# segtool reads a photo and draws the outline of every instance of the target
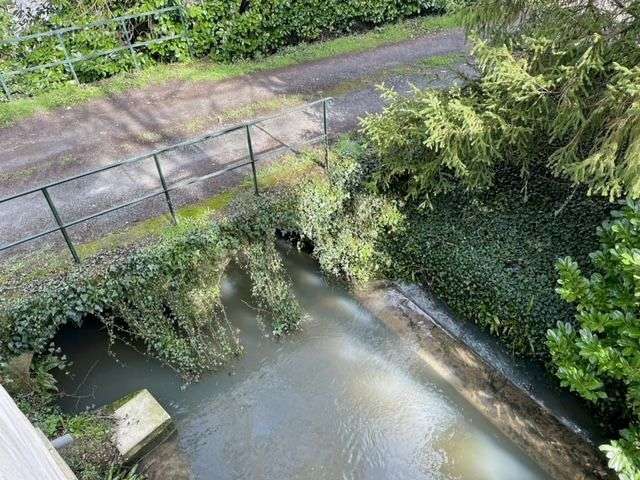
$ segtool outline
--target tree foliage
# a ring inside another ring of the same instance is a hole
[[[474,33],[474,52],[481,77],[460,89],[443,92],[419,91],[407,98],[385,91],[389,104],[383,113],[370,117],[363,122],[362,128],[386,165],[377,181],[382,186],[398,185],[410,195],[430,200],[433,195],[450,190],[453,184],[461,184],[472,190],[493,186],[498,166],[507,165],[519,168],[525,181],[532,168],[542,165],[556,175],[587,186],[590,193],[616,198],[626,195],[640,197],[640,49],[637,40],[640,30],[640,1],[564,2],[552,0],[480,0],[467,13],[467,23]]]

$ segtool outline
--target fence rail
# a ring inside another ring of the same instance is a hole
[[[252,138],[252,130],[257,129],[265,133],[281,145],[268,153],[285,149],[297,154],[302,147],[320,143],[324,143],[324,168],[328,167],[328,106],[333,99],[325,98],[275,115],[258,119],[206,134],[141,155],[54,182],[43,185],[0,199],[0,206],[7,202],[38,193],[42,194],[47,204],[56,226],[6,245],[0,246],[0,252],[6,251],[53,233],[60,232],[72,257],[77,264],[81,261],[73,242],[68,232],[69,228],[122,209],[139,204],[153,198],[163,196],[173,223],[179,222],[171,195],[171,192],[221,176],[244,167],[251,166],[254,194],[259,195],[259,189],[256,166],[259,160],[256,155]],[[58,209],[49,192],[51,188],[117,168],[141,162],[152,158],[161,187],[160,189],[126,202],[66,223],[60,215]],[[229,166],[205,175],[186,179],[171,185],[167,183],[160,160],[160,155],[239,131],[244,131],[247,143],[247,154]],[[322,105],[322,134],[318,136],[294,145],[285,142],[262,127],[261,123],[311,108],[318,105]]]
[[[130,51],[135,68],[141,68],[136,53],[137,49],[148,46],[180,39],[189,42],[188,29],[186,23],[186,14],[183,6],[178,5],[135,14],[126,15],[98,21],[83,25],[76,25],[12,38],[0,41],[0,47],[11,45],[17,45],[32,40],[37,40],[56,37],[58,41],[58,46],[64,55],[64,59],[13,70],[0,70],[0,87],[8,100],[12,100],[13,94],[8,81],[13,77],[34,71],[38,71],[59,66],[65,66],[76,83],[81,83],[79,79],[74,65],[80,62],[91,60],[124,51]],[[71,55],[68,51],[64,36],[68,34],[87,30],[108,25],[115,25],[120,29],[121,37],[124,41],[124,45],[111,49],[98,51],[85,55]],[[158,38],[135,42],[133,40],[133,31],[127,27],[128,22],[167,13],[177,13],[183,26],[184,34],[166,35]]]

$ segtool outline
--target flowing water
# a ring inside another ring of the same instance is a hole
[[[106,337],[97,329],[68,330],[61,339],[61,345],[74,363],[71,376],[62,380],[63,389],[74,396],[64,398],[63,407],[70,411],[103,405],[141,388],[148,388],[173,416],[177,429],[177,444],[195,479],[395,479],[528,480],[548,478],[540,469],[459,396],[415,354],[417,346],[391,332],[384,324],[369,314],[344,289],[326,280],[309,257],[291,250],[285,258],[298,297],[309,316],[300,332],[282,340],[271,339],[257,324],[255,310],[251,308],[247,277],[232,270],[224,284],[224,301],[229,317],[241,331],[245,354],[222,370],[186,388],[174,373],[122,344],[114,347],[118,361],[106,354]]]

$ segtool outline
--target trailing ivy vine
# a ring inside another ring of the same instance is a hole
[[[85,319],[94,318],[103,323],[113,341],[123,341],[143,347],[147,353],[179,372],[188,380],[195,380],[204,373],[217,368],[242,350],[237,334],[222,307],[220,282],[229,263],[236,260],[248,272],[252,285],[252,294],[259,308],[269,320],[274,334],[281,335],[296,331],[303,318],[303,312],[295,297],[275,245],[276,231],[296,233],[300,239],[314,244],[314,253],[325,270],[357,282],[372,279],[388,259],[377,246],[385,235],[401,227],[403,217],[394,203],[366,192],[362,184],[364,171],[355,156],[347,153],[334,159],[328,176],[319,168],[296,184],[273,189],[257,197],[251,194],[242,195],[230,206],[227,215],[207,222],[195,223],[186,221],[171,229],[159,242],[113,256],[103,257],[60,278],[49,280],[20,294],[0,298],[0,360],[27,351],[43,353],[60,328],[67,324],[81,325]]]
[[[256,300],[260,309],[272,318],[273,334],[279,336],[297,330],[303,316],[301,308],[292,292],[291,284],[286,277],[280,256],[275,248],[274,242],[269,240],[250,243],[243,251],[243,264],[251,279],[252,289],[252,295]]]

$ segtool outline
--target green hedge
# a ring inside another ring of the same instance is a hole
[[[271,52],[283,46],[318,39],[324,35],[373,26],[422,13],[434,8],[437,4],[437,0],[299,0],[295,1],[271,0],[254,0],[250,2],[204,2],[203,10],[210,10],[214,5],[225,4],[229,9],[221,16],[216,17],[206,30],[216,32],[216,38],[204,37],[206,48],[203,53],[213,52],[216,58],[227,59],[250,56],[260,53]],[[245,11],[239,14],[239,3],[249,4]]]
[[[135,20],[128,25],[129,30],[134,32],[133,42],[186,33],[190,41],[176,40],[151,46],[136,53],[138,63],[145,64],[183,60],[190,55],[226,61],[270,53],[284,46],[320,39],[324,36],[366,28],[436,10],[442,10],[443,0],[203,0],[199,2],[188,2],[183,10]],[[135,0],[124,2],[107,1],[101,8],[80,2],[62,1],[56,3],[56,9],[50,18],[32,27],[32,31],[41,31],[64,26],[86,24],[101,18],[133,14],[181,4],[176,0]],[[63,59],[64,55],[59,47],[57,38],[53,37],[40,41],[31,41],[15,46],[0,46],[0,70],[11,70]],[[117,26],[107,26],[65,35],[66,48],[73,55],[111,49],[125,45]],[[132,69],[135,63],[131,54],[126,50],[120,53],[75,64],[80,82],[90,82]],[[23,75],[9,83],[14,93],[29,95],[72,79],[65,65]]]
[[[462,318],[471,320],[493,333],[515,354],[531,356],[547,360],[546,331],[560,321],[573,322],[573,309],[561,300],[555,292],[557,277],[554,266],[557,259],[569,255],[583,262],[597,245],[596,227],[606,218],[610,207],[608,202],[587,197],[580,191],[574,192],[569,185],[551,179],[534,176],[529,180],[526,202],[522,188],[522,181],[515,172],[501,171],[497,183],[491,191],[475,195],[457,192],[436,197],[432,209],[420,209],[406,205],[407,224],[403,234],[390,238],[387,249],[394,258],[389,274],[418,281],[429,286]]]

